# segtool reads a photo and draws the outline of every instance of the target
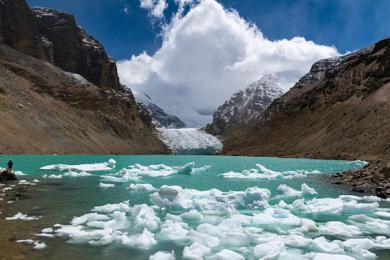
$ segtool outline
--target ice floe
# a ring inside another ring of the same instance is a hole
[[[21,180],[17,183],[20,185],[26,185],[35,186],[37,182],[30,182],[26,180]]]
[[[141,191],[152,192],[156,190],[157,189],[150,184],[143,184],[137,183],[139,184],[130,184],[129,189],[133,191]]]
[[[318,194],[315,189],[310,187],[305,183],[304,182],[301,186],[301,190],[296,190],[290,187],[285,184],[280,184],[277,189],[277,190],[282,197],[298,197],[305,196],[303,197],[313,196]]]
[[[115,184],[109,184],[100,182],[99,184],[99,188],[108,189],[106,188],[111,188],[115,187]]]
[[[72,177],[82,177],[91,176],[91,174],[87,172],[83,171],[79,172],[75,171],[71,171],[71,170],[69,171],[64,173],[63,176]]]
[[[111,159],[106,162],[102,163],[86,164],[73,165],[61,164],[50,165],[44,166],[39,169],[43,170],[66,171],[78,171],[83,172],[104,171],[110,171],[115,168],[116,162],[114,159]]]
[[[322,172],[316,170],[312,171],[301,170],[291,171],[286,171],[280,172],[271,170],[260,164],[256,164],[257,168],[255,169],[244,170],[241,172],[230,171],[230,172],[223,173],[220,175],[224,178],[233,179],[265,179],[269,180],[282,179],[289,179],[306,177],[309,174],[318,174]]]
[[[213,255],[208,259],[212,260],[244,260],[244,257],[241,255],[233,251],[226,249],[223,250]]]
[[[24,239],[20,240],[17,240],[16,243],[22,243],[29,244],[33,244],[35,241],[31,239]]]
[[[196,242],[188,246],[184,247],[183,254],[183,258],[185,259],[200,260],[204,259],[204,256],[209,254],[211,251],[212,250],[208,247],[203,245]]]
[[[42,176],[43,178],[50,179],[61,179],[64,177],[60,174],[56,175],[57,174],[52,174],[48,175],[46,174]]]
[[[126,247],[138,250],[148,251],[151,259],[175,259],[176,254],[185,259],[341,259],[375,259],[375,250],[390,249],[390,220],[386,218],[388,211],[380,206],[381,199],[371,196],[363,197],[344,195],[334,198],[316,198],[317,192],[305,183],[301,185],[300,190],[284,185],[280,185],[276,194],[265,188],[253,187],[240,191],[222,191],[217,189],[201,190],[164,185],[157,189],[150,185],[138,183],[129,185],[133,192],[151,192],[149,204],[132,205],[127,201],[94,207],[90,213],[74,218],[69,225],[56,225],[51,229],[42,230],[42,234],[52,234],[63,237],[70,243],[89,244],[94,246],[107,245]],[[158,246],[175,244],[175,253]]]
[[[162,164],[151,165],[145,166],[140,164],[136,164],[128,166],[127,168],[121,169],[118,173],[114,174],[101,176],[102,180],[113,182],[122,182],[137,181],[144,177],[166,177],[175,174],[188,174],[188,175],[200,173],[207,171],[212,166],[204,166],[197,168],[194,162],[190,162],[182,166],[169,166]]]
[[[33,244],[33,249],[40,250],[44,249],[46,248],[46,244],[43,242],[37,241],[30,239],[26,239],[22,240],[17,240],[16,243]]]
[[[40,250],[44,249],[46,248],[46,244],[43,242],[35,242],[34,245],[33,249]]]
[[[160,251],[156,253],[149,257],[149,260],[175,260],[175,257],[174,252],[168,252]]]

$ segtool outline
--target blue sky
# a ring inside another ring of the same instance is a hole
[[[187,125],[196,127],[203,126],[212,119],[213,112],[235,93],[267,74],[272,74],[278,78],[279,87],[286,91],[294,85],[297,80],[310,70],[313,63],[321,59],[332,57],[370,45],[383,38],[390,35],[390,0],[384,0],[196,0],[27,0],[31,6],[46,6],[74,14],[79,24],[103,44],[110,55],[117,60],[118,73],[122,84],[130,87],[139,101],[145,100],[144,94],[152,97],[152,101],[169,113],[179,116]]]
[[[256,24],[268,39],[273,40],[301,36],[318,44],[333,45],[342,53],[364,47],[390,35],[390,1],[384,0],[369,1],[365,0],[329,0],[325,1],[319,0],[221,0],[220,2],[227,8],[234,8],[247,21]],[[111,56],[118,60],[129,58],[132,54],[136,55],[145,50],[151,55],[161,46],[161,38],[157,36],[159,31],[158,21],[152,22],[146,10],[139,8],[139,0],[99,0],[95,1],[85,0],[28,0],[29,6],[41,6],[54,8],[74,14],[79,24],[102,43]],[[171,1],[169,7],[165,12],[166,17],[170,17],[173,11],[173,1]],[[128,15],[123,11],[124,5],[128,6]]]

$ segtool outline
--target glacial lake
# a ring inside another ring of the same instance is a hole
[[[390,253],[390,202],[376,197],[357,194],[341,186],[331,184],[325,175],[365,166],[363,161],[348,161],[253,157],[195,156],[122,156],[112,155],[20,156],[0,155],[0,163],[5,164],[8,159],[13,159],[15,171],[19,171],[18,182],[31,187],[28,199],[17,200],[2,218],[11,217],[20,212],[19,219],[9,220],[12,225],[35,216],[41,218],[29,221],[36,232],[28,232],[18,239],[31,239],[44,248],[35,250],[31,259],[150,259],[223,259],[375,259],[375,255],[384,260]],[[328,254],[337,254],[330,258]]]

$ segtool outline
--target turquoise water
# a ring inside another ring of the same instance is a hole
[[[18,178],[30,181],[36,178],[40,181],[30,199],[17,201],[10,214],[21,212],[30,216],[43,216],[39,221],[30,221],[38,229],[49,228],[56,224],[69,225],[74,217],[90,213],[94,207],[128,201],[125,208],[109,211],[106,206],[103,211],[96,210],[103,219],[95,220],[87,217],[84,222],[72,225],[78,229],[69,231],[69,226],[54,226],[54,238],[36,237],[32,233],[18,239],[32,239],[42,241],[46,244],[46,248],[38,251],[40,256],[49,259],[147,259],[159,251],[174,252],[176,259],[189,258],[197,252],[205,252],[199,259],[257,259],[272,253],[282,259],[312,259],[322,253],[335,253],[362,259],[373,256],[371,252],[384,256],[388,252],[377,248],[390,248],[390,241],[386,240],[390,233],[390,218],[387,214],[388,203],[377,198],[339,197],[344,194],[360,195],[354,194],[340,186],[329,184],[324,175],[362,167],[362,162],[299,159],[207,156],[64,156],[9,156],[1,155],[0,162],[5,162],[12,157],[16,170],[27,174]],[[59,170],[40,170],[42,166],[62,164],[73,165],[103,163],[112,158],[117,162],[112,170],[88,172],[90,176],[76,177],[65,176],[69,169]],[[129,190],[129,184],[151,184],[155,190]],[[369,248],[355,245],[351,239],[367,238],[373,246]],[[300,187],[304,183],[315,190],[316,194]],[[307,220],[312,220],[317,230],[311,230]],[[115,187],[101,188],[99,183],[110,184]],[[280,184],[285,184],[294,189],[283,189]],[[362,215],[373,219],[368,220],[356,217]],[[162,252],[155,259],[164,259]],[[137,205],[146,204],[141,211]],[[376,231],[375,227],[382,226],[382,230]],[[51,178],[52,173],[58,177],[63,178]],[[168,176],[159,176],[163,171]],[[157,167],[149,165],[165,165]]]

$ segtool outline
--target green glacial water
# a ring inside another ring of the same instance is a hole
[[[0,160],[4,165],[10,157],[14,160],[15,169],[26,175],[18,176],[23,185],[30,186],[33,180],[37,181],[27,199],[17,201],[13,204],[8,217],[20,212],[29,216],[42,216],[37,220],[29,221],[36,231],[17,239],[31,239],[40,243],[43,249],[37,249],[38,259],[150,259],[224,259],[374,259],[378,256],[386,260],[390,247],[390,202],[374,197],[355,194],[340,186],[329,184],[325,176],[329,174],[362,167],[364,162],[300,159],[208,156],[107,156],[87,155],[51,156],[11,156],[1,155]],[[24,216],[11,222],[26,221]]]

